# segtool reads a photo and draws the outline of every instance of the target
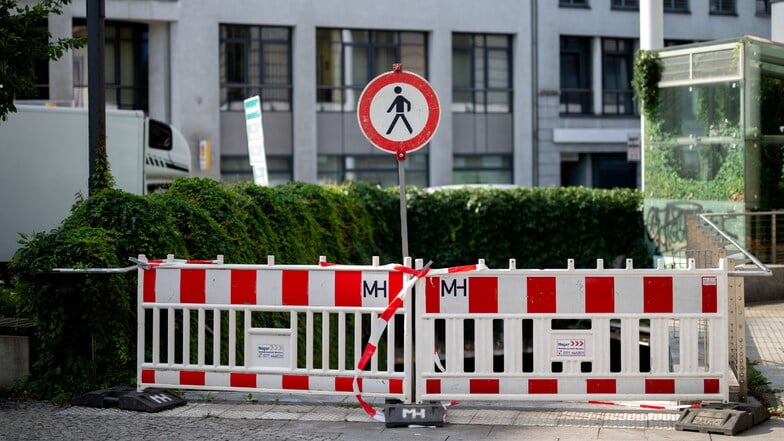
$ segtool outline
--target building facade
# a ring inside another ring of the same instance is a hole
[[[181,129],[192,148],[195,175],[233,182],[253,179],[248,158],[243,99],[260,95],[270,183],[295,181],[335,183],[360,179],[386,186],[397,185],[396,157],[369,144],[357,124],[356,103],[363,88],[372,78],[391,69],[394,62],[428,79],[438,94],[442,113],[439,129],[427,146],[408,155],[405,162],[407,183],[419,186],[483,183],[535,186],[639,187],[641,166],[627,153],[640,131],[640,118],[630,83],[640,30],[638,0],[490,0],[486,2],[447,0],[381,2],[364,0],[105,0],[107,107],[140,109]],[[666,45],[752,35],[770,39],[771,0],[664,0],[663,33]],[[49,64],[43,99],[63,105],[87,106],[86,47]],[[74,0],[61,15],[50,17],[49,27],[54,38],[86,35],[86,0]],[[199,144],[210,141],[210,167],[200,167]]]

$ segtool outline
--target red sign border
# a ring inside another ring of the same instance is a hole
[[[437,130],[440,120],[440,105],[437,95],[431,85],[422,77],[414,73],[402,71],[393,71],[382,74],[371,80],[361,93],[358,103],[357,113],[360,129],[368,140],[376,147],[382,150],[393,153],[403,153],[416,151],[424,146],[430,140]],[[427,120],[423,129],[414,137],[405,141],[395,141],[387,138],[375,129],[370,119],[370,105],[373,99],[382,88],[394,83],[405,83],[419,90],[425,98],[429,111]]]

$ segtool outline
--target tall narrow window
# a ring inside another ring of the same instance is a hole
[[[236,25],[220,25],[220,88],[221,110],[243,111],[243,100],[249,97],[260,95],[263,111],[291,111],[292,76],[291,71],[291,28]]]
[[[356,104],[362,91],[368,82],[380,74],[391,70],[394,63],[402,63],[403,69],[426,77],[426,34],[421,32],[379,31],[373,30],[317,29],[317,57],[316,64],[318,110],[323,111],[352,112],[356,110]]]
[[[581,37],[560,36],[560,114],[593,114],[592,107],[591,72],[591,38]]]
[[[602,40],[603,72],[603,114],[610,115],[632,115],[636,113],[636,108],[633,104],[634,93],[631,84],[631,80],[633,72],[633,44],[631,39],[615,39],[607,38]]]
[[[115,108],[148,111],[148,25],[139,23],[106,21],[105,26],[105,40],[104,57],[106,94],[106,104],[108,108]],[[86,46],[73,51],[75,102],[76,106],[87,106],[88,64],[88,51]],[[87,25],[85,19],[74,19],[73,32],[74,36],[87,36]]]
[[[512,85],[512,70],[511,36],[505,35],[471,34],[459,34],[453,34],[453,111],[457,112],[480,113],[511,113]]]

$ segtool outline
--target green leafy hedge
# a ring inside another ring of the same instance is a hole
[[[112,189],[101,191],[79,204],[59,229],[32,235],[9,266],[22,314],[36,322],[36,359],[28,386],[36,397],[61,401],[94,389],[135,382],[136,274],[67,274],[52,272],[52,268],[116,268],[130,265],[128,258],[141,254],[160,259],[170,254],[189,259],[211,259],[221,253],[226,263],[265,263],[267,255],[275,255],[278,263],[315,264],[321,254],[333,263],[370,264],[372,256],[379,256],[382,262],[400,262],[399,192],[362,183],[331,186],[296,183],[269,188],[246,184],[228,186],[206,178],[177,179],[168,191],[141,197]],[[412,188],[408,194],[409,248],[413,257],[434,261],[434,268],[465,264],[484,258],[489,266],[506,268],[508,258],[517,258],[518,268],[564,268],[568,258],[574,258],[578,267],[594,267],[596,258],[604,258],[608,267],[619,257],[635,258],[637,267],[649,266],[650,257],[645,244],[641,194],[631,190],[594,190],[575,188],[462,189],[433,192]]]

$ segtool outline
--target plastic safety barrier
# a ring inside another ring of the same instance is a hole
[[[364,395],[410,401],[410,374],[402,361],[412,357],[406,304],[387,318],[387,332],[377,340],[378,352],[368,359],[360,378],[355,381],[355,369],[377,321],[409,277],[411,269],[397,265],[379,265],[376,258],[371,266],[329,265],[323,261],[318,265],[275,265],[272,256],[266,265],[225,265],[220,257],[214,261],[186,261],[173,259],[149,260],[140,255],[138,275],[138,389],[167,388],[261,392],[295,392],[325,394],[354,395],[356,381]]]
[[[512,260],[508,270],[489,270],[447,274],[430,274],[417,283],[415,330],[417,335],[416,402],[466,400],[567,401],[674,400],[727,400],[729,395],[729,375],[727,347],[727,272],[724,261],[717,269],[695,269],[693,259],[687,269],[635,269],[629,259],[625,269],[604,269],[601,259],[595,269],[575,269],[571,259],[566,270],[517,270]]]

